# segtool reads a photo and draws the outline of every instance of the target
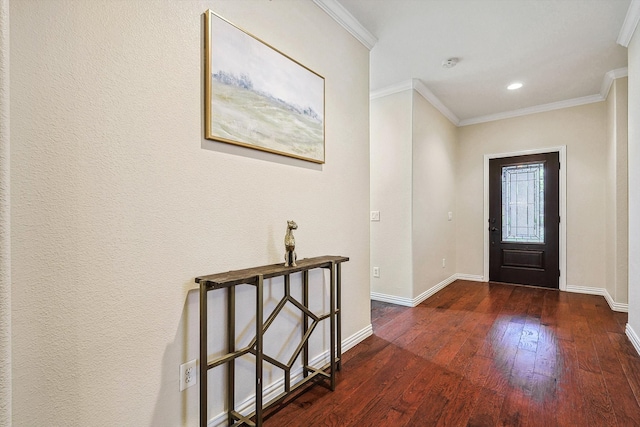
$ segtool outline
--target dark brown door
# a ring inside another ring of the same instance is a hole
[[[489,277],[490,281],[531,285],[558,289],[559,285],[559,158],[559,152],[514,157],[491,159],[489,167],[489,240],[490,244]]]

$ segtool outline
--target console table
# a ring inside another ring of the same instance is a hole
[[[294,391],[313,379],[327,379],[331,390],[335,390],[336,370],[341,370],[341,264],[349,260],[349,257],[333,256],[321,256],[297,261],[297,266],[286,267],[282,264],[269,265],[217,274],[197,277],[195,280],[200,286],[200,427],[206,427],[208,419],[207,402],[207,376],[209,369],[226,364],[227,372],[227,385],[226,389],[228,422],[228,426],[239,426],[244,425],[262,427],[263,410],[269,406],[281,402]],[[263,336],[288,301],[302,312],[301,340],[287,363],[283,363],[263,353]],[[226,289],[227,317],[227,354],[211,360],[208,357],[207,342],[207,291]],[[235,312],[235,286],[244,284],[256,287],[255,311],[256,315],[255,336],[246,348],[236,349]],[[235,359],[247,354],[255,355],[255,412],[245,416],[236,411],[234,399],[235,381]],[[328,269],[330,273],[329,313],[318,315],[309,310],[309,271],[317,268]],[[330,323],[330,361],[328,365],[318,368],[309,365],[308,341],[316,326],[327,318]],[[265,407],[263,401],[263,361],[284,370],[284,391]],[[263,292],[264,280],[284,276],[284,295],[268,318],[264,320],[263,305]],[[302,303],[291,296],[290,274],[302,272]],[[302,353],[303,380],[291,386],[291,368]]]

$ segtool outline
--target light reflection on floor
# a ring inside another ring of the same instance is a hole
[[[558,340],[552,327],[541,324],[539,318],[528,316],[507,316],[498,316],[489,332],[489,339],[481,351],[493,360],[493,373],[501,377],[493,380],[503,381],[507,383],[509,387],[521,390],[527,396],[538,402],[555,398],[557,385],[561,379],[562,371],[561,351],[558,346]],[[491,372],[488,377],[491,381]]]

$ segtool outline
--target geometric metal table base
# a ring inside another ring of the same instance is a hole
[[[281,402],[297,389],[311,381],[322,378],[327,379],[331,390],[335,390],[336,370],[341,370],[341,263],[350,260],[346,257],[332,256],[322,256],[298,261],[296,267],[285,267],[279,264],[198,277],[195,282],[200,284],[200,427],[207,427],[207,374],[209,369],[225,364],[227,368],[227,412],[229,426],[250,426],[261,427],[264,408],[263,399],[263,363],[266,362],[284,371],[284,391],[270,402],[270,406]],[[284,363],[263,353],[263,339],[266,332],[288,303],[302,312],[301,339],[288,361]],[[209,361],[207,350],[207,294],[209,290],[227,289],[227,354]],[[253,285],[256,289],[256,335],[247,346],[240,349],[235,349],[235,286],[242,284]],[[235,410],[234,394],[235,388],[235,359],[251,353],[255,358],[255,411],[251,414],[244,416]],[[309,309],[309,271],[317,268],[330,269],[330,279],[329,312],[318,316]],[[330,362],[326,367],[316,368],[309,365],[308,342],[318,324],[328,319],[330,323]],[[263,296],[264,280],[284,276],[284,295],[267,319],[263,321]],[[291,294],[290,274],[302,272],[302,302],[295,299]],[[302,354],[303,379],[291,386],[291,369]],[[203,360],[207,360],[206,365],[201,364]]]

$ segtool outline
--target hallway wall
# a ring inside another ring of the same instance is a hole
[[[405,90],[371,100],[371,210],[380,210],[380,222],[371,221],[371,265],[380,267],[380,277],[371,277],[372,298],[409,306],[418,303],[439,288],[451,282],[456,270],[456,257],[455,222],[448,220],[448,213],[454,211],[456,193],[455,189],[456,127],[427,101],[412,85]]]
[[[371,211],[380,211],[380,221],[371,221],[371,267],[380,267],[380,278],[371,276],[371,293],[401,298],[399,302],[413,298],[412,247],[412,158],[413,154],[412,139],[412,89],[371,100],[371,141],[370,153]]]
[[[629,312],[627,333],[634,343],[636,349],[640,354],[640,210],[640,69],[640,33],[636,30],[628,47],[628,121],[629,125],[628,140],[629,190],[628,198],[629,208],[629,288]]]
[[[616,302],[626,304],[628,300],[628,80],[626,77],[614,80],[606,101],[608,118],[606,206],[606,290]]]
[[[457,170],[457,263],[458,273],[483,275],[484,233],[487,227],[483,217],[484,196],[483,183],[483,159],[485,154],[495,154],[566,145],[567,164],[561,166],[567,168],[567,218],[561,219],[567,223],[567,286],[594,288],[605,288],[605,234],[606,230],[605,201],[605,189],[607,174],[607,110],[604,101],[586,105],[463,127],[459,128],[459,142]]]
[[[413,113],[412,212],[414,299],[423,295],[435,285],[445,282],[457,272],[456,255],[456,235],[457,213],[455,209],[455,203],[457,195],[456,184],[457,128],[421,95],[414,90],[413,95]]]
[[[296,248],[299,259],[327,254],[351,257],[343,267],[342,335],[345,340],[370,329],[369,276],[369,50],[311,1],[214,1],[11,0],[11,210],[13,302],[13,426],[197,426],[199,399],[198,386],[179,392],[179,364],[198,358],[198,294],[194,277],[282,261],[286,220],[297,220]],[[326,164],[319,165],[203,139],[203,12],[209,8],[325,77]],[[222,353],[225,341],[223,292],[211,292],[210,339],[211,357]],[[209,415],[213,418],[224,410],[224,368],[209,373]],[[253,366],[247,361],[238,364],[238,403],[253,393]],[[239,341],[249,339],[253,310],[238,310]],[[327,305],[318,298],[328,286],[328,275],[313,272],[314,305]],[[247,286],[237,290],[238,307],[252,307],[255,293]],[[275,280],[264,297],[271,308],[283,286]],[[315,356],[328,338],[327,325],[311,346]],[[277,381],[280,371],[266,370],[265,384]],[[274,326],[273,332],[289,337],[288,324]],[[290,340],[268,341],[284,352]],[[300,275],[292,277],[292,287],[299,290]]]

